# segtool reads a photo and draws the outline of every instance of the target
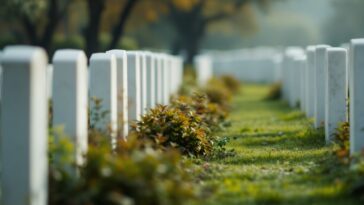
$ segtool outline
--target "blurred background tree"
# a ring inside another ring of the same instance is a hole
[[[137,49],[137,40],[141,41],[141,44],[150,44],[157,48],[170,48],[173,54],[184,54],[190,64],[201,48],[201,43],[212,24],[216,24],[226,20],[243,25],[248,22],[244,27],[246,31],[254,28],[246,25],[252,25],[253,2],[265,7],[270,0],[146,0],[4,0],[5,2],[0,10],[0,27],[8,34],[2,36],[3,45],[10,43],[23,43],[42,46],[50,53],[54,50],[62,47],[79,48],[85,49],[88,55],[108,49],[118,48]],[[152,32],[156,37],[151,37],[141,31]],[[148,39],[155,42],[150,43]],[[161,42],[162,39],[168,42]],[[237,15],[242,13],[246,15]]]
[[[101,52],[108,49],[117,48],[130,50],[135,49],[147,49],[180,54],[186,57],[186,62],[191,63],[195,55],[205,49],[230,49],[265,45],[270,46],[304,46],[317,43],[329,43],[333,45],[338,45],[344,42],[348,42],[350,38],[356,38],[364,36],[364,30],[360,25],[364,15],[360,10],[364,5],[364,0],[283,0],[155,0],[2,0],[0,10],[0,47],[11,44],[25,44],[38,45],[47,49],[50,55],[58,48],[77,48],[86,50],[89,55],[94,52]]]
[[[247,15],[240,16],[245,18],[239,18],[240,23],[245,23],[253,19],[250,17],[253,15],[252,8],[252,4],[256,3],[263,8],[267,7],[269,0],[227,0],[223,1],[219,0],[172,0],[167,2],[169,10],[169,14],[168,16],[170,21],[176,30],[177,37],[173,43],[172,54],[178,54],[185,51],[186,61],[188,63],[192,63],[195,55],[197,55],[200,49],[202,40],[203,40],[210,25],[225,20],[232,20],[233,17],[239,16],[237,14],[242,13]],[[250,30],[252,27],[243,27]],[[238,24],[235,26],[240,26],[243,24]]]
[[[66,14],[69,6],[71,4],[71,0],[4,0],[0,10],[0,15],[3,20],[8,23],[9,27],[13,27],[13,33],[16,41],[24,43],[25,42],[34,45],[42,46],[47,50],[49,50],[53,39],[53,37],[60,22]],[[11,24],[15,23],[15,25]]]

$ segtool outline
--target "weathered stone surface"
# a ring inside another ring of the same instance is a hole
[[[325,87],[326,85],[325,68],[327,60],[327,48],[329,48],[329,46],[325,45],[317,45],[316,48],[315,57],[316,61],[315,65],[315,81],[314,96],[315,94],[314,100],[315,98],[314,105],[314,124],[315,128],[318,128],[324,126],[325,114]]]
[[[361,151],[364,147],[364,96],[363,92],[364,88],[364,82],[363,78],[364,74],[364,39],[354,39],[351,41],[350,52],[350,66],[349,70],[350,92],[350,148],[351,154],[357,153]]]
[[[325,75],[327,79],[325,89],[325,105],[326,103],[325,112],[325,137],[327,143],[333,142],[335,137],[334,135],[339,124],[346,121],[346,77],[347,57],[347,53],[346,49],[340,48],[327,48],[327,63],[325,69]]]

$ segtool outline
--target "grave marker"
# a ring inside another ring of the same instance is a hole
[[[140,109],[141,115],[142,115],[146,114],[147,108],[147,70],[146,53],[144,52],[139,52],[140,62],[140,82],[141,96],[140,101],[141,99],[140,107],[141,105]]]
[[[147,100],[147,110],[153,109],[152,108],[155,106],[156,102],[155,95],[156,90],[155,85],[156,87],[155,79],[156,81],[155,57],[151,52],[146,52],[146,76]]]
[[[315,94],[314,100],[315,98],[314,105],[314,127],[317,128],[324,126],[325,114],[325,87],[326,85],[325,68],[327,60],[327,48],[329,48],[329,46],[325,45],[317,45],[316,48],[315,57],[316,61],[315,65],[315,76],[314,74],[315,81],[314,96]]]
[[[2,204],[15,205],[47,205],[48,183],[48,105],[46,85],[46,69],[48,61],[46,53],[42,48],[26,46],[11,46],[5,48],[2,61],[3,75],[3,83],[1,123],[1,152],[2,174],[1,188],[2,192]]]
[[[140,55],[138,52],[132,51],[127,51],[128,71],[128,116],[129,122],[140,120],[141,116],[141,86],[140,79],[141,81],[140,63],[141,65],[140,59]]]
[[[106,133],[110,133],[111,140],[111,144],[114,146],[116,142],[117,128],[117,82],[116,63],[116,59],[113,54],[103,53],[96,53],[91,56],[90,61],[90,105],[90,122],[93,127],[98,130]],[[94,103],[99,100],[100,104]],[[106,114],[104,115],[104,111]]]
[[[364,39],[351,39],[350,53],[351,55],[349,73],[349,77],[350,87],[349,85],[350,93],[350,150],[351,154],[358,153],[364,148],[364,97],[363,93],[364,87],[364,83],[363,79],[364,73]]]
[[[127,56],[126,51],[122,50],[111,50],[106,53],[112,54],[115,56],[117,69],[116,68],[117,76],[117,90],[118,100],[117,105],[118,117],[117,121],[120,126],[121,126],[120,129],[122,129],[122,135],[124,138],[128,136],[129,127],[128,126],[128,77]]]
[[[315,96],[315,92],[314,91],[316,86],[315,73],[316,57],[316,53],[315,55],[316,50],[315,46],[308,46],[306,51],[307,55],[307,72],[308,70],[307,76],[308,74],[307,83],[307,105],[306,103],[307,109],[307,116],[310,118],[314,117]]]
[[[340,48],[327,48],[327,63],[325,69],[325,75],[327,79],[325,89],[325,110],[325,134],[326,142],[329,143],[334,141],[336,130],[339,124],[346,121],[346,75],[347,57],[347,53],[346,49]]]
[[[88,74],[87,65],[87,59],[85,53],[79,50],[72,50],[67,49],[63,50],[58,50],[53,57],[54,76],[53,81],[53,125],[55,127],[62,126],[65,135],[69,137],[75,146],[75,159],[77,164],[81,165],[84,161],[83,156],[87,152],[88,140],[88,82],[87,78]]]
[[[170,88],[169,80],[170,76],[169,58],[170,57],[166,54],[163,54],[162,57],[163,61],[162,65],[164,66],[162,67],[163,73],[163,78],[162,82],[163,86],[163,103],[164,105],[168,105],[169,104],[170,92],[169,90]]]

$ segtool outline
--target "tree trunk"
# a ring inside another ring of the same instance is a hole
[[[125,6],[122,10],[120,14],[119,20],[115,27],[114,28],[112,34],[112,39],[108,47],[110,50],[116,48],[119,41],[122,37],[123,37],[126,24],[131,14],[133,9],[139,0],[128,0]]]
[[[32,45],[38,45],[39,41],[38,40],[37,34],[37,30],[36,26],[32,23],[28,17],[24,16],[23,16],[21,21],[27,37],[28,43]]]
[[[87,1],[88,5],[88,13],[89,19],[87,27],[86,27],[84,35],[86,44],[86,52],[87,56],[91,56],[94,53],[100,51],[100,44],[99,40],[100,26],[101,21],[102,13],[105,7],[105,1],[103,0],[89,0]]]
[[[185,52],[186,57],[185,62],[187,64],[193,64],[195,56],[197,55],[200,49],[201,43],[203,39],[207,25],[203,15],[202,7],[203,9],[203,4],[198,4],[195,8],[188,11],[179,10],[179,9],[170,4],[171,13],[169,18],[174,26],[177,32],[177,39],[174,43],[172,53],[176,54],[179,52]]]
[[[186,64],[191,65],[194,63],[194,59],[199,52],[200,48],[200,42],[199,38],[195,37],[197,38],[192,39],[191,38],[189,42],[186,42],[185,46],[186,56]]]
[[[46,18],[48,20],[44,30],[40,35],[38,24],[33,22],[28,18],[30,17],[24,16],[22,18],[22,23],[27,35],[28,40],[31,45],[42,46],[49,54],[52,43],[54,35],[56,30],[70,3],[71,2],[66,2],[62,11],[59,4],[59,0],[50,0],[49,4]]]
[[[58,0],[51,0],[50,5],[48,11],[48,21],[42,36],[41,35],[40,45],[44,48],[49,52],[54,35],[61,18],[62,14],[59,13],[59,5],[57,1]]]
[[[176,38],[174,42],[172,43],[171,52],[172,55],[179,55],[181,53],[182,47],[181,38],[179,37],[180,38]]]

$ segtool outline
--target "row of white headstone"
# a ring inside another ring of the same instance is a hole
[[[83,163],[83,154],[87,151],[88,121],[88,113],[96,108],[93,98],[100,100],[102,110],[108,112],[105,117],[96,121],[91,117],[91,122],[100,130],[111,129],[111,142],[116,140],[117,130],[122,129],[122,136],[127,137],[129,128],[129,122],[138,120],[152,108],[159,104],[167,105],[172,94],[176,93],[182,81],[183,63],[181,58],[165,54],[142,51],[134,51],[112,50],[105,53],[94,53],[89,60],[82,50],[59,50],[54,54],[51,67],[48,63],[48,57],[42,48],[26,46],[9,46],[4,49],[0,59],[2,69],[1,88],[2,92],[1,101],[1,176],[2,204],[33,205],[47,205],[48,152],[48,98],[51,97],[53,104],[53,126],[63,126],[64,132],[75,144],[75,158],[77,163]]]
[[[202,55],[196,58],[195,64],[198,82],[203,83],[212,76],[231,75],[242,81],[252,83],[272,83],[281,80],[281,69],[282,55],[280,49],[268,47],[258,47],[256,48],[252,48],[235,50],[221,51],[207,51]]]
[[[350,121],[350,150],[351,154],[358,153],[364,149],[364,82],[363,78],[364,76],[364,39],[353,39],[349,44],[345,44],[341,47],[332,47],[325,45],[308,46],[305,50],[301,48],[292,47],[285,50],[284,57],[282,63],[282,86],[283,98],[289,102],[290,106],[294,107],[300,104],[300,109],[309,117],[314,119],[314,128],[325,128],[325,137],[328,144],[333,142],[336,131],[340,123],[346,122]]]
[[[207,55],[200,55],[195,58],[194,66],[195,64],[196,76],[196,80],[199,86],[205,86],[209,80],[213,77],[213,64],[211,56]]]

